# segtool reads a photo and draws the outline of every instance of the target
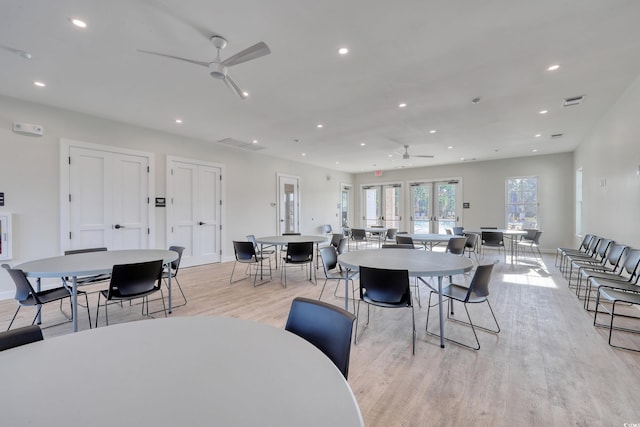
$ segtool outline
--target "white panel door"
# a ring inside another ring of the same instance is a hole
[[[201,163],[173,160],[169,160],[169,207],[168,215],[170,244],[185,247],[181,264],[185,266],[221,262],[221,168]]]
[[[68,248],[73,249],[104,246],[110,249],[136,249],[149,247],[149,178],[148,168],[149,162],[147,157],[71,146],[69,150],[69,243]]]

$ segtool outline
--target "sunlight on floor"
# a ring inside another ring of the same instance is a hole
[[[502,278],[504,282],[522,285],[550,288],[559,288],[558,284],[553,277],[548,271],[545,266],[535,265],[521,265],[512,267],[513,271],[504,271]]]

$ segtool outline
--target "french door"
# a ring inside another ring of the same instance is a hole
[[[63,238],[62,242],[63,250],[96,247],[106,247],[113,250],[122,249],[141,249],[148,248],[150,243],[150,193],[149,170],[150,160],[148,156],[116,151],[115,147],[105,147],[79,143],[78,145],[63,143],[62,151],[66,151],[68,160],[62,176],[68,175],[68,179],[62,178],[62,192],[68,191],[68,198],[63,197]]]
[[[352,186],[342,184],[341,187],[340,203],[341,219],[341,227],[346,228],[350,226],[351,222],[351,214],[352,192]]]
[[[387,228],[394,228],[399,229],[402,219],[402,184],[386,184],[384,185],[366,185],[362,187],[363,191],[363,227],[369,227],[377,225]]]
[[[459,213],[461,196],[459,193],[459,180],[449,180],[447,181],[419,182],[409,184],[410,188],[411,211],[410,222],[410,229],[412,233],[421,234],[429,233],[446,234],[446,229],[456,226],[460,219]]]

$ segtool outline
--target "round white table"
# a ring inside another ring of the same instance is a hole
[[[414,242],[422,243],[426,250],[428,244],[430,244],[430,249],[432,249],[434,244],[444,243],[448,243],[452,237],[461,237],[459,236],[444,234],[407,234],[403,236],[411,237]]]
[[[438,277],[438,291],[440,330],[440,346],[444,349],[444,314],[442,296],[442,277],[465,273],[473,268],[472,260],[458,255],[411,249],[375,249],[371,250],[363,250],[350,252],[339,255],[338,263],[347,269],[347,278],[345,288],[345,309],[348,309],[348,280],[350,271],[358,271],[360,266],[388,269],[408,270],[410,277],[416,277],[424,282],[423,277]]]
[[[261,244],[261,252],[264,245],[272,245],[276,247],[276,269],[278,268],[277,261],[278,257],[277,253],[278,247],[292,243],[300,243],[311,242],[315,244],[316,248],[316,253],[318,253],[318,245],[329,240],[326,236],[314,235],[283,235],[279,236],[265,236],[256,238],[257,243]],[[318,265],[316,261],[316,266]]]
[[[175,317],[124,323],[49,339],[0,352],[0,376],[4,385],[0,392],[3,425],[134,426],[364,426],[362,416],[350,387],[336,366],[316,347],[296,335],[275,327],[251,321],[232,318],[200,317]]]
[[[178,253],[173,251],[153,249],[132,249],[127,250],[100,251],[74,254],[40,259],[19,264],[14,267],[23,271],[27,277],[37,278],[37,290],[40,291],[40,278],[72,277],[72,326],[73,332],[77,332],[77,277],[111,273],[114,265],[153,261],[161,258],[166,266],[178,258]],[[171,274],[167,276],[168,295],[168,312],[172,312]]]

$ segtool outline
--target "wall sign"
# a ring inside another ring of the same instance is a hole
[[[156,198],[155,199],[155,207],[166,207],[166,198],[162,197],[163,198],[158,197]]]
[[[463,208],[470,208],[470,203],[468,202],[463,202]]]

